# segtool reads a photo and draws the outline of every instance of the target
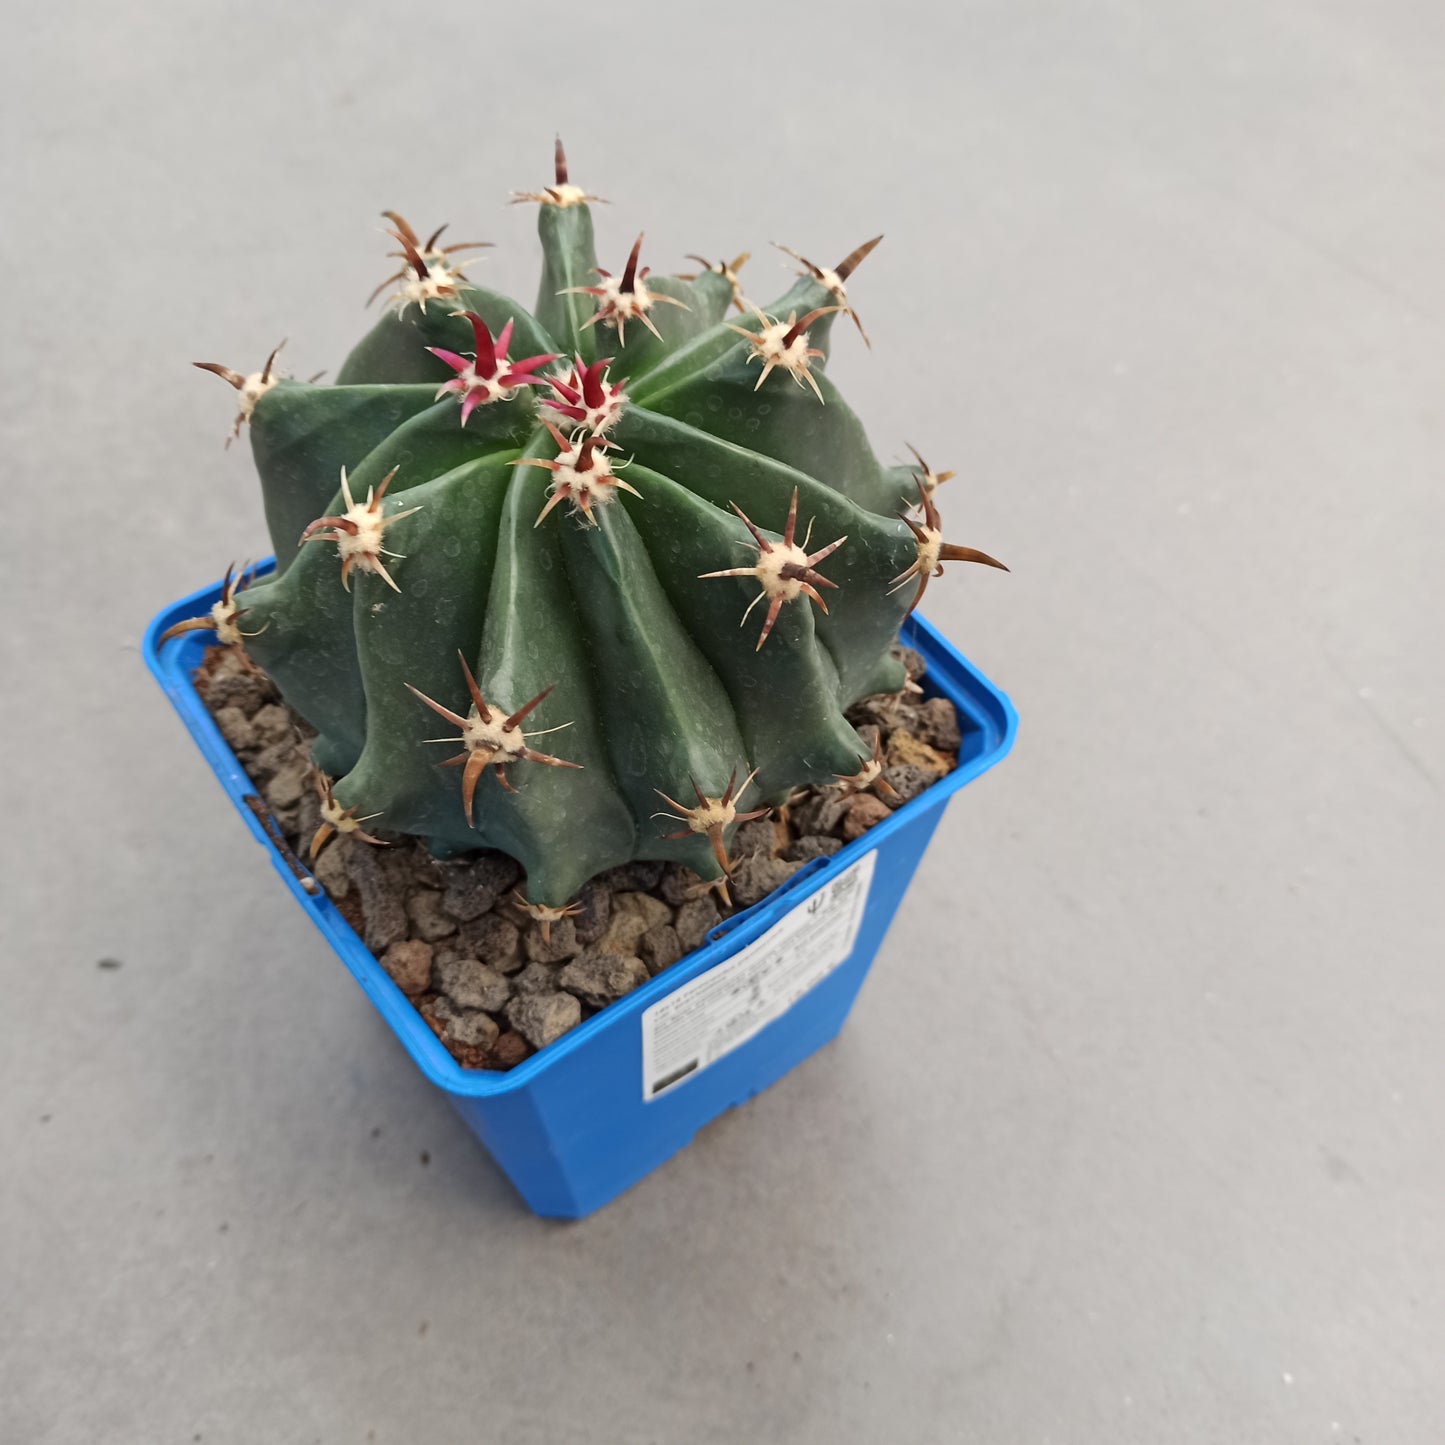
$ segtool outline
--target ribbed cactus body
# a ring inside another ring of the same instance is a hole
[[[256,400],[249,422],[278,572],[245,590],[247,648],[318,732],[313,751],[341,806],[377,817],[372,827],[422,835],[442,855],[489,845],[523,863],[532,902],[561,906],[596,872],[633,858],[679,859],[711,879],[721,871],[709,839],[678,821],[662,793],[690,807],[757,773],[742,807],[783,799],[792,787],[856,773],[870,752],[843,716],[858,696],[903,685],[890,648],[915,589],[894,584],[920,557],[915,532],[898,515],[919,499],[912,470],[880,465],[858,420],[826,378],[826,354],[810,359],[810,378],[776,365],[760,383],[765,358],[745,335],[838,303],[825,285],[806,274],[760,315],[733,307],[734,282],[720,269],[644,282],[661,301],[642,319],[593,320],[607,299],[569,288],[599,286],[588,205],[542,203],[543,273],[535,315],[505,296],[459,281],[450,294],[393,307],[355,349],[331,386],[278,381]],[[510,322],[509,359],[557,353],[538,378],[606,357],[626,400],[598,450],[622,485],[602,488],[586,514],[568,497],[542,515],[564,474],[542,464],[571,454],[587,430],[545,403],[562,395],[549,384],[520,386],[463,414],[463,394],[437,391],[459,373],[430,347],[469,361],[480,345],[464,312],[475,313],[497,339]],[[778,548],[796,495],[796,541],[813,554],[846,537],[820,564],[827,613],[802,595],[785,601],[759,647],[768,601],[757,576],[706,577],[766,558],[739,512]],[[468,770],[461,729],[426,703],[477,719],[462,661],[499,719],[551,689],[517,727],[543,756]],[[340,578],[344,544],[302,532],[319,518],[346,516],[342,468],[355,509],[391,476],[375,515],[382,530],[384,575],[360,564]],[[806,346],[826,353],[834,310],[807,326]],[[463,774],[476,771],[470,822],[463,805]]]

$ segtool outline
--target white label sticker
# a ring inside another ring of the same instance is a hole
[[[746,1042],[850,956],[855,941],[871,883],[876,853],[871,852],[805,899],[775,925],[740,952],[646,1009],[641,1017],[642,1037],[643,1097],[650,1101]]]

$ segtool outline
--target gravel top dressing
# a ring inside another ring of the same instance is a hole
[[[732,840],[727,902],[690,870],[675,863],[635,860],[597,875],[578,893],[576,912],[547,923],[535,921],[517,899],[524,871],[511,857],[491,849],[441,861],[413,837],[387,837],[380,820],[373,822],[383,846],[348,832],[329,837],[313,860],[307,856],[323,817],[309,752],[312,729],[281,701],[271,681],[233,647],[212,646],[194,675],[196,688],[266,804],[294,857],[302,861],[457,1061],[467,1068],[508,1069],[698,947],[720,919],[759,902],[813,858],[831,855],[955,767],[961,734],[952,702],[913,690],[924,666],[917,654],[901,648],[911,683],[903,692],[863,698],[847,714],[880,766],[875,782],[861,791],[848,784],[799,788],[784,811],[739,826]]]

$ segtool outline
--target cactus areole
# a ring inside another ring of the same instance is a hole
[[[560,917],[589,877],[632,858],[677,860],[725,890],[731,830],[804,785],[854,778],[876,761],[843,714],[857,698],[905,685],[890,644],[942,560],[993,560],[942,541],[931,472],[879,463],[857,418],[826,376],[831,334],[838,315],[852,317],[844,282],[871,242],[831,271],[808,263],[782,297],[757,305],[742,295],[737,262],[709,264],[690,277],[653,275],[642,262],[643,236],[613,272],[598,265],[588,193],[570,182],[559,141],[554,184],[514,199],[538,203],[543,275],[534,312],[466,276],[479,243],[444,245],[387,212],[397,268],[385,310],[328,386],[289,379],[272,358],[254,375],[205,364],[241,394],[236,426],[248,427],[277,561],[273,575],[229,590],[216,616],[189,622],[246,651],[317,731],[313,752],[329,825],[420,835],[440,857],[496,847],[523,863],[529,904]],[[732,806],[747,779],[749,812]]]

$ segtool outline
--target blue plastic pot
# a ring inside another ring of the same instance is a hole
[[[931,626],[915,615],[904,627],[903,639],[927,659],[926,690],[954,702],[964,731],[959,767],[831,858],[815,860],[760,903],[723,921],[696,951],[505,1074],[464,1069],[453,1059],[329,899],[286,860],[245,800],[256,792],[195,690],[190,678],[210,638],[193,632],[158,648],[159,635],[176,621],[206,613],[219,596],[219,584],[178,600],[154,618],[143,641],[144,658],[241,815],[314,925],[323,933],[426,1077],[443,1091],[534,1211],[543,1215],[577,1219],[597,1209],[686,1145],[705,1123],[764,1089],[838,1033],[950,796],[1006,755],[1016,732],[1016,716],[1008,700]]]

